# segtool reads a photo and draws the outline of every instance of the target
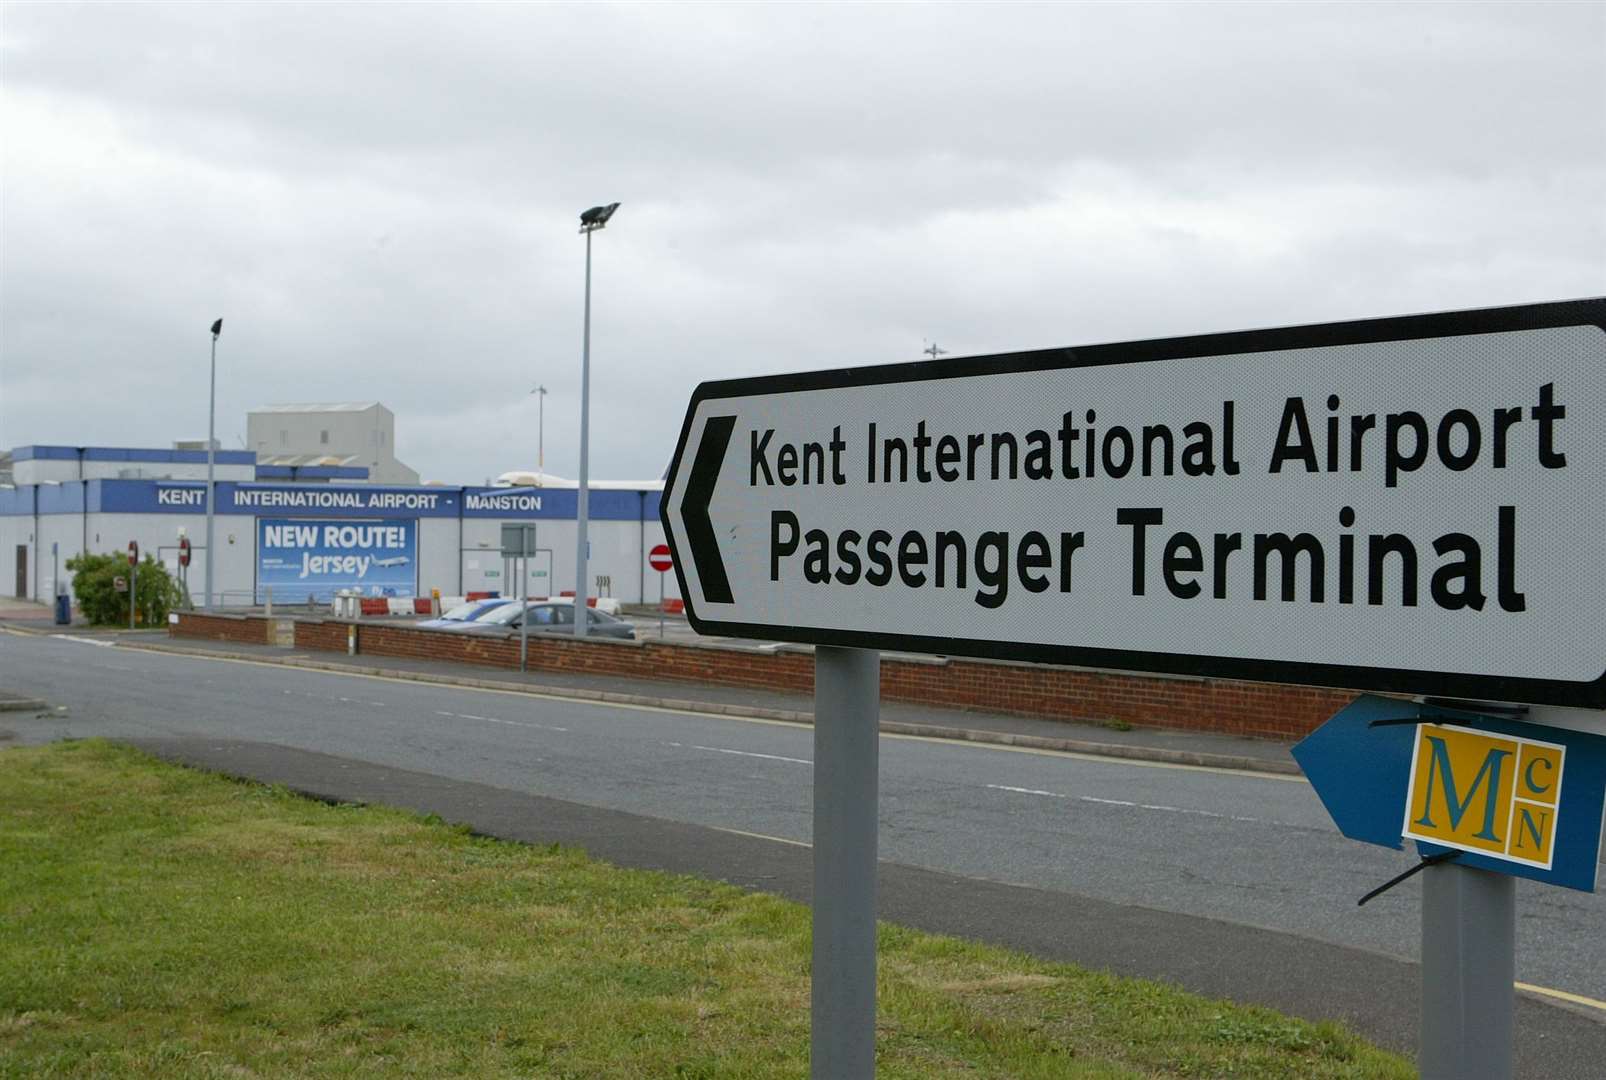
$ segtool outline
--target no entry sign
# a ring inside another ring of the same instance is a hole
[[[703,633],[1606,708],[1606,299],[1589,300],[705,383],[693,395],[662,504],[691,625]]]
[[[663,572],[670,570],[674,564],[669,547],[664,544],[658,544],[650,550],[648,558],[649,565],[656,571]]]

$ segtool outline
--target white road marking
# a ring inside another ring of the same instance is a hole
[[[708,752],[801,764],[812,766],[813,762],[809,760],[779,755],[742,751],[733,749],[712,747],[693,744],[689,745],[676,742],[669,742],[665,745],[680,748],[689,748]]]
[[[753,838],[806,848],[813,847],[810,843],[793,839],[731,828],[712,826],[716,831]]]
[[[484,722],[523,727],[541,730],[565,733],[570,730],[565,727],[522,721],[516,721],[472,714],[466,714],[437,710],[434,715],[474,720]]]
[[[110,640],[103,640],[67,634],[53,634],[51,637],[61,640],[107,648],[114,647],[117,642]]]
[[[1000,791],[1066,800],[1171,813],[1215,819],[1260,824],[1281,824],[1258,818],[1157,804],[1145,804],[1132,801],[1111,799],[1082,795],[1069,795],[1049,791],[994,784],[987,784],[987,788]]]

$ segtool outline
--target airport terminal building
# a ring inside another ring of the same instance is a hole
[[[66,560],[80,552],[125,552],[131,541],[178,573],[179,539],[186,536],[193,547],[187,578],[191,595],[200,603],[207,561],[213,560],[215,603],[227,607],[275,604],[327,603],[336,591],[356,589],[366,596],[406,597],[484,592],[517,595],[513,566],[500,555],[501,526],[512,522],[536,525],[538,555],[529,560],[527,594],[546,597],[574,589],[578,499],[576,486],[470,487],[370,484],[366,468],[343,465],[260,464],[256,451],[215,451],[214,551],[206,551],[206,451],[32,445],[0,454],[0,468],[9,467],[9,479],[0,480],[0,594],[48,602],[58,589],[71,592]],[[592,484],[588,519],[590,596],[611,596],[625,603],[657,602],[660,575],[647,565],[647,553],[664,539],[659,513],[661,484]],[[662,578],[668,597],[679,595],[673,573]]]

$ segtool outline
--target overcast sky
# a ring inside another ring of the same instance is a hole
[[[31,443],[162,446],[206,434],[208,325],[220,315],[218,436],[238,448],[248,408],[274,402],[380,399],[397,414],[397,455],[432,480],[466,484],[537,461],[536,383],[544,384],[547,469],[577,473],[584,253],[576,215],[597,202],[624,204],[594,245],[592,477],[630,479],[662,474],[694,385],[704,379],[918,359],[933,340],[952,356],[1565,298],[1606,293],[1606,4],[623,5],[6,5],[0,8],[3,174],[0,264],[0,448]]]

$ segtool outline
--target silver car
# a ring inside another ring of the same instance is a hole
[[[550,601],[533,601],[528,605],[530,634],[559,632],[573,634],[575,608],[573,604]],[[502,634],[519,629],[524,609],[520,602],[512,601],[459,628],[457,632],[475,634]],[[588,621],[587,633],[592,636],[634,640],[635,636],[634,624],[588,606],[585,610]]]

